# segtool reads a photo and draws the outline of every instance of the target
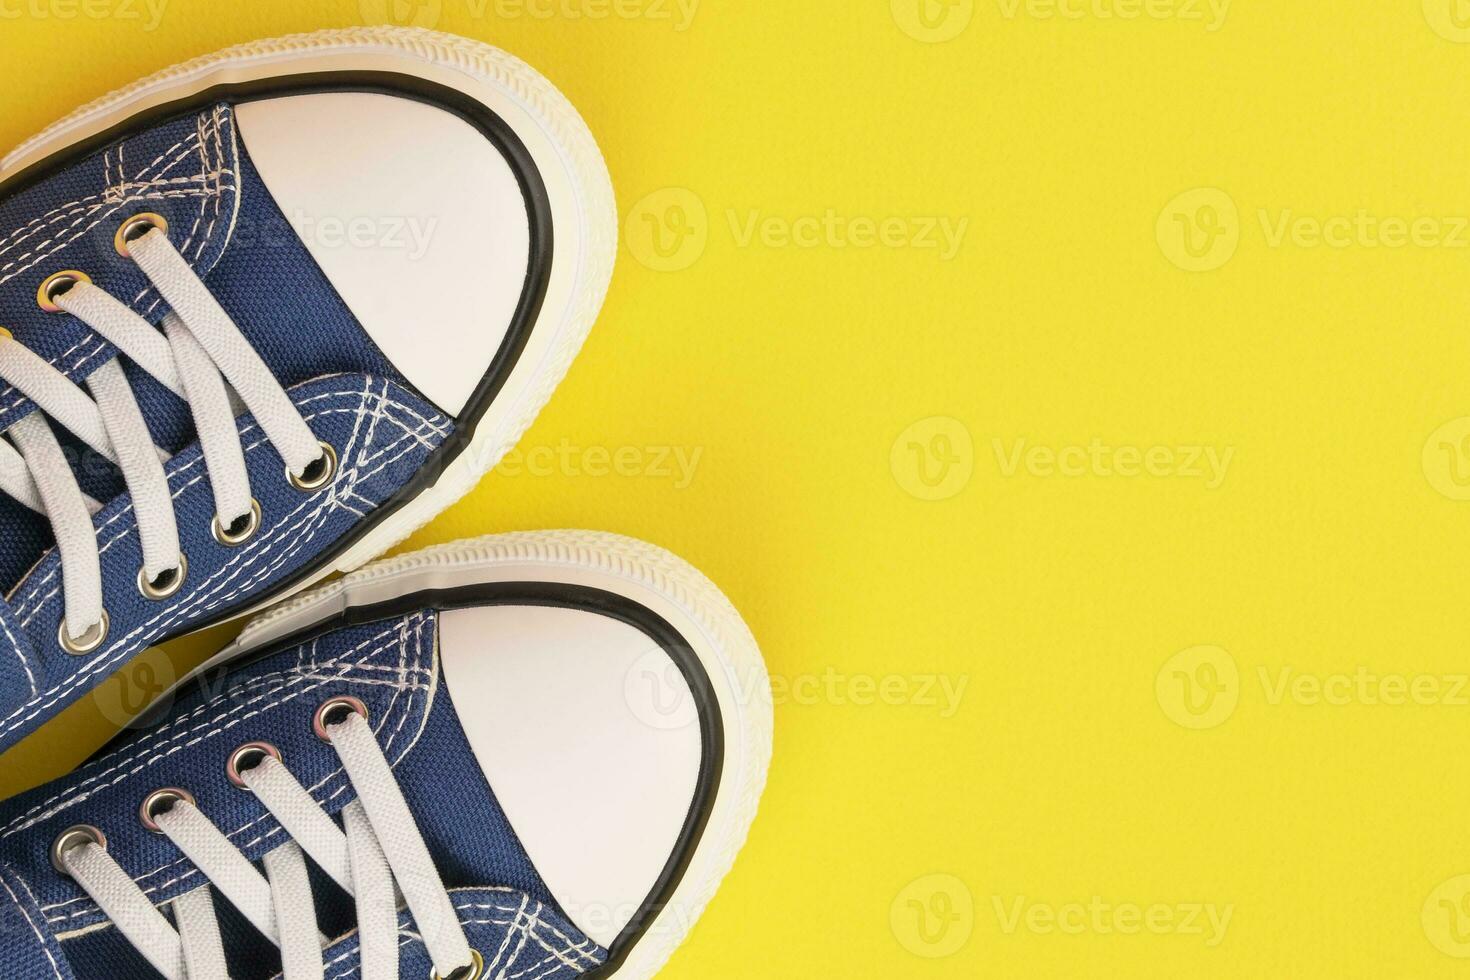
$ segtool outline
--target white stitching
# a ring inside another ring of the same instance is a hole
[[[165,741],[163,737],[180,725],[187,723],[218,705],[220,701],[239,696],[240,687],[231,688],[193,710],[190,714],[172,720],[129,747],[129,751],[137,750],[137,754],[117,762],[102,772],[91,775],[17,817],[0,832],[0,838],[8,838],[58,814],[63,810],[90,797],[92,792],[78,798],[75,794],[127,767],[141,761],[136,773],[182,748],[195,744],[202,739],[193,739],[182,745],[173,743],[224,724],[232,716],[258,703],[263,699],[277,695],[300,679],[298,666],[296,671],[274,673],[251,679],[250,686],[260,685],[270,688],[267,692],[249,700],[239,702],[223,713],[190,729],[178,732]],[[378,643],[397,631],[396,625],[366,640],[324,665],[341,662],[373,643]],[[392,644],[382,644],[362,656],[368,660],[387,649]],[[273,687],[268,683],[278,678],[291,678],[283,684]],[[118,781],[112,781],[108,786],[116,785]]]
[[[8,866],[0,865],[0,886],[4,887],[6,892],[29,926],[42,948],[57,980],[63,980],[63,975],[52,953],[50,945],[26,907],[22,905],[20,898],[8,883],[7,878],[12,877],[25,889],[35,905],[34,895],[30,895],[28,886]]]
[[[3,629],[5,636],[26,674],[30,690],[30,696],[34,697],[39,694],[39,690],[35,675],[26,655],[29,644],[23,645],[10,629],[9,618],[0,613],[0,629]]]
[[[238,179],[225,183],[224,177],[237,178],[236,168],[225,164],[235,162],[226,158],[224,128],[230,126],[230,147],[234,147],[233,115],[216,105],[210,118],[213,130],[215,155],[212,169],[205,134],[209,127],[200,128],[205,117],[200,116],[194,133],[167,150],[141,171],[134,183],[125,183],[122,178],[122,146],[118,147],[119,182],[105,188],[100,204],[70,211],[39,226],[18,238],[26,229],[11,233],[13,240],[0,250],[0,255],[31,237],[49,230],[74,214],[80,214],[62,234],[62,240],[46,253],[53,239],[42,242],[28,253],[0,267],[0,284],[7,282],[45,260],[61,253],[127,204],[145,200],[199,197],[201,213],[181,251],[185,253],[207,210],[210,198],[214,198],[215,214],[199,243],[193,261],[198,261],[212,240],[226,191],[239,193]],[[61,368],[61,363],[92,337],[90,333],[65,354],[47,360],[65,374],[74,375],[93,356],[106,347],[105,342],[85,358]],[[187,159],[196,148],[200,158],[201,174],[188,178],[164,178],[172,168]],[[140,179],[181,147],[184,151],[164,165],[156,178],[144,183]],[[0,419],[26,403],[25,397],[21,396],[0,411]],[[158,190],[162,186],[198,183],[197,190]],[[14,387],[7,384],[0,388],[0,398],[8,398],[16,394]],[[100,212],[100,217],[75,234],[69,232]],[[104,168],[109,168],[111,157],[104,158]],[[148,293],[146,289],[134,302],[139,302]],[[158,305],[155,299],[150,311]]]
[[[391,756],[393,747],[409,718],[420,716],[420,725],[412,740],[389,765],[396,768],[417,743],[429,715],[428,687],[421,684],[407,685],[395,691],[384,711],[377,732],[379,736],[396,714],[398,723],[384,744],[384,753]],[[416,664],[423,664],[425,657],[424,631],[432,622],[432,617],[423,613],[417,613],[395,623],[386,633],[398,633],[399,664],[407,672],[410,658]],[[47,922],[52,924],[100,914],[87,895],[44,907],[42,911],[48,913],[79,903],[88,903],[87,907],[59,916],[47,915]],[[190,880],[200,873],[197,868],[144,890],[151,897]],[[144,881],[159,874],[190,863],[187,858],[181,858],[136,876],[134,880],[140,887]],[[280,826],[276,825],[269,830],[244,843],[235,845],[246,852],[281,832]],[[226,834],[232,840],[260,823],[275,822],[267,812]],[[310,788],[309,792],[316,794],[345,772],[339,768]],[[324,807],[351,787],[344,779],[344,784],[317,802]],[[420,666],[412,668],[413,673],[434,672],[435,665],[431,658],[428,668]],[[399,700],[406,690],[409,697],[402,711],[395,711]],[[292,697],[300,697],[323,685],[318,684],[296,692]],[[388,642],[378,651],[390,649],[395,645]],[[273,704],[255,714],[262,714],[274,708]],[[355,679],[344,677],[340,679],[355,684]],[[420,710],[420,693],[424,704]]]
[[[27,582],[13,592],[13,598],[19,600],[14,607],[14,614],[26,625],[35,617],[26,615],[32,612],[30,604],[37,599],[37,593],[57,578],[60,569],[57,563],[36,583]],[[445,422],[434,422],[421,415],[412,407],[390,399],[390,404],[421,422],[421,426],[430,426],[441,438],[448,435],[451,426]],[[310,397],[296,404],[298,409],[327,400],[346,400],[356,397],[377,398],[369,393],[366,383],[360,396],[350,392],[336,391]],[[100,532],[133,513],[133,507],[129,503],[97,528]],[[172,479],[204,464],[203,454],[198,454],[171,474]],[[134,532],[130,525],[103,544],[98,551],[103,554],[116,543]],[[317,411],[305,417],[308,421],[329,415],[356,412],[360,409],[331,409]],[[190,488],[207,477],[203,473],[182,485],[171,496],[176,501]],[[258,426],[253,420],[240,428],[241,438],[257,431]],[[262,438],[243,448],[247,455],[266,441]],[[59,594],[59,590],[54,590],[39,600],[43,603]],[[356,427],[348,445],[356,438]],[[22,600],[21,593],[24,588],[28,593]]]
[[[579,975],[605,962],[605,956],[583,949],[587,946],[597,947],[590,938],[575,942],[550,923],[540,919],[546,907],[537,901],[534,914],[527,915],[525,910],[532,899],[521,893],[520,905],[455,902],[456,911],[469,914],[460,918],[461,926],[494,925],[508,928],[500,950],[519,935],[524,946],[527,939],[532,940],[548,954],[539,961],[516,974],[508,976],[502,971],[514,963],[514,957],[497,975],[494,964],[486,963],[486,976],[496,975],[506,980],[524,977],[550,963],[554,964],[529,980],[539,980],[565,967]],[[323,965],[329,970],[361,955],[360,937],[351,935],[340,941],[346,944],[346,948]],[[361,969],[360,962],[331,975],[329,980],[341,980],[358,975]],[[422,944],[422,937],[411,929],[404,929],[399,944],[400,949],[414,942]],[[540,930],[549,931],[566,944],[560,951],[538,934]],[[585,966],[565,957],[571,953],[588,961]],[[496,918],[495,913],[507,914],[512,918]],[[507,889],[482,889],[478,891],[511,891]],[[279,974],[272,980],[280,980]]]
[[[220,595],[232,581],[252,567],[256,560],[268,555],[281,541],[277,534],[317,499],[308,499],[284,517],[202,583],[184,603],[161,612],[126,635],[111,650],[49,690],[42,697],[67,692],[113,664],[132,655],[129,644],[160,621],[166,621],[157,629],[164,631],[194,614],[216,608],[237,598],[262,578],[267,577],[312,541],[325,524],[335,505],[335,494],[329,493],[320,499],[320,506],[295,527],[289,546],[271,563],[267,564],[233,591]],[[0,735],[6,734],[25,724],[61,698],[56,698],[16,721],[16,716],[35,704],[36,698],[22,705],[1,721]],[[343,475],[343,482],[359,482],[368,480],[414,450],[411,444],[368,473],[363,475],[355,469]],[[415,441],[416,434],[396,419],[392,420],[409,435],[398,440],[393,446]],[[41,613],[44,604],[31,613],[28,623]],[[302,535],[301,528],[316,524]],[[352,446],[343,454],[350,458]]]

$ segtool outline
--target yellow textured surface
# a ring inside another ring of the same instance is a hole
[[[608,153],[628,236],[606,312],[567,381],[526,439],[528,454],[415,538],[413,546],[513,528],[584,527],[624,532],[668,546],[711,574],[747,616],[777,677],[777,755],[762,816],[736,870],[666,977],[1439,977],[1470,971],[1470,875],[1466,578],[1470,552],[1470,20],[1457,0],[1333,3],[1322,0],[809,0],[488,0],[205,3],[177,0],[0,0],[0,142],[15,143],[81,102],[166,65],[250,38],[400,17],[503,45],[545,71],[580,106]],[[106,738],[117,681],[0,764],[0,792],[59,775]],[[218,636],[172,651],[179,668],[202,657]]]

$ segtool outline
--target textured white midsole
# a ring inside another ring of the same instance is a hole
[[[729,600],[698,570],[661,548],[625,537],[584,531],[552,531],[508,534],[455,543],[375,563],[269,610],[249,623],[238,639],[203,669],[228,662],[307,629],[352,608],[371,605],[414,593],[498,582],[558,583],[599,589],[632,599],[667,620],[692,646],[717,695],[724,723],[725,756],[721,782],[707,827],[690,864],[669,902],[612,976],[622,980],[649,980],[683,941],[735,861],[754,820],[767,777],[772,750],[773,710],[768,674],[755,639]]]
[[[273,593],[240,615],[249,615],[340,571],[349,571],[387,551],[470,492],[521,438],[567,371],[586,338],[606,296],[616,256],[618,223],[611,179],[592,134],[573,106],[542,76],[511,55],[490,46],[456,36],[410,28],[377,27],[326,31],[246,44],[166,70],[86,106],[13,151],[0,165],[0,180],[144,112],[223,85],[291,75],[330,72],[393,72],[410,74],[469,94],[496,112],[527,146],[545,183],[552,208],[555,250],[551,280],[543,307],[525,349],[499,394],[476,426],[472,440],[432,486],[388,517],[329,565],[292,589]]]

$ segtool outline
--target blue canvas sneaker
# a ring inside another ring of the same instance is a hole
[[[519,438],[569,366],[597,313],[611,277],[617,227],[611,183],[596,144],[574,109],[541,77],[505,53],[463,39],[414,30],[364,28],[251,44],[164,72],[79,111],[0,163],[0,604],[0,753],[100,682],[142,649],[279,600],[314,581],[370,560],[467,492]]]
[[[766,777],[772,737],[770,686],[757,646],[738,614],[706,578],[668,553],[635,541],[582,531],[488,537],[381,563],[285,604],[253,622],[235,644],[164,699],[160,709],[70,776],[0,805],[0,959],[6,975],[34,980],[181,978],[404,978],[556,980],[578,976],[642,980],[656,973],[707,904],[747,835]]]

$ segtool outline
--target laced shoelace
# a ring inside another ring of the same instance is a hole
[[[45,311],[73,315],[190,406],[215,501],[214,537],[225,546],[241,546],[258,531],[261,521],[236,423],[238,399],[285,461],[290,484],[312,493],[334,478],[338,459],[330,446],[318,440],[275,376],[202,280],[168,239],[166,219],[145,213],[125,221],[117,236],[117,250],[132,260],[170,307],[161,331],[77,270],[56,273],[42,283],[36,297]],[[83,492],[47,419],[54,421],[119,469],[132,496],[143,557],[137,586],[147,599],[164,600],[180,591],[188,572],[164,464],[169,454],[156,447],[122,365],[115,359],[91,373],[85,389],[0,329],[0,378],[38,407],[0,438],[0,490],[48,519],[60,554],[64,616],[58,640],[66,651],[80,656],[102,647],[108,632],[99,550],[92,519],[102,506]]]
[[[233,752],[227,768],[232,783],[253,793],[292,839],[263,857],[264,876],[208,818],[185,789],[163,789],[150,795],[139,810],[145,827],[168,838],[211,882],[170,902],[177,930],[107,852],[105,835],[93,826],[72,827],[61,834],[52,848],[52,862],[81,886],[128,941],[168,980],[228,980],[226,958],[210,888],[216,888],[281,951],[284,980],[323,980],[325,939],[320,935],[305,857],[309,857],[356,902],[362,980],[396,980],[399,976],[398,909],[405,903],[435,968],[434,980],[478,980],[484,974],[484,959],[468,942],[452,902],[359,700],[344,697],[330,700],[317,711],[316,732],[335,749],[358,797],[343,810],[343,832],[290,773],[277,750],[267,743],[250,743]]]

